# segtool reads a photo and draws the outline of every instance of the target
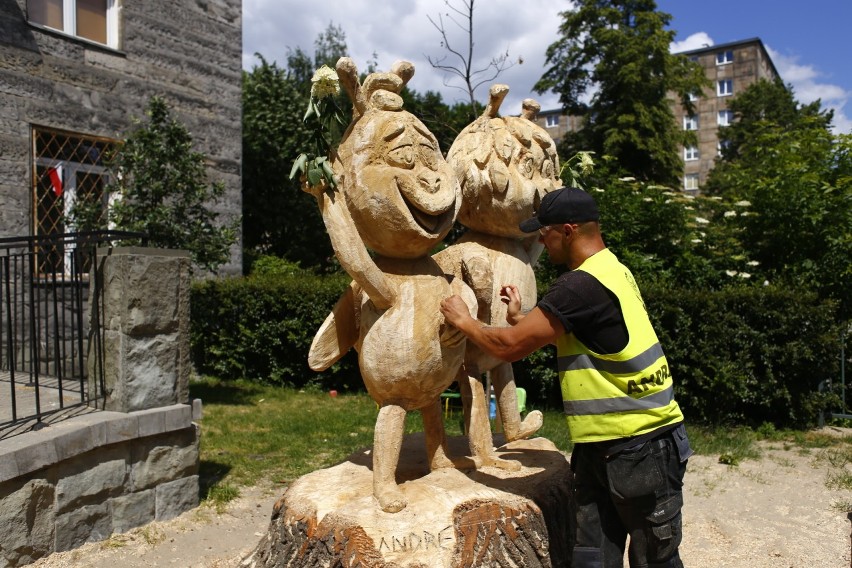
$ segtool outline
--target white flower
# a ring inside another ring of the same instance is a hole
[[[737,274],[737,272],[735,271],[727,270],[725,274],[731,277],[738,275]]]
[[[695,220],[697,223],[702,224],[707,224],[710,222],[706,219],[701,217],[696,217]]]
[[[629,176],[627,177],[625,177],[619,178],[619,181],[629,182],[631,181],[635,181],[635,177]]]
[[[726,218],[733,217],[737,216],[737,215],[736,211],[727,211],[722,215]]]
[[[741,272],[739,275],[741,278],[747,279],[751,277],[752,276],[748,273]]]
[[[594,167],[594,162],[591,157],[590,152],[579,152],[579,164],[580,168],[584,174],[588,174],[592,172]]]
[[[740,206],[745,207],[751,206],[751,202],[750,202],[746,200],[742,200],[735,203],[736,206]]]
[[[749,266],[758,266],[760,263],[757,261],[753,260],[746,263]]]
[[[718,196],[711,196],[710,199],[716,201],[721,201],[722,199],[722,197]]]
[[[690,206],[685,206],[684,209],[687,210],[694,210],[694,207]]]
[[[604,189],[600,188],[594,188],[593,191],[601,193],[604,193],[605,191]]]
[[[695,196],[690,194],[686,194],[682,196],[686,199],[693,200],[695,199]]]
[[[696,239],[692,239],[691,241],[693,244],[697,244],[702,242],[702,239],[694,238]]]
[[[324,65],[316,70],[311,80],[312,84],[311,89],[311,97],[318,100],[330,95],[336,95],[340,92],[339,79],[337,72],[326,65]]]
[[[646,197],[642,199],[644,200],[642,201],[647,202],[651,202],[653,201],[652,198],[648,197]]]

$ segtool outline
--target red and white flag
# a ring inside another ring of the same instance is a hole
[[[49,167],[47,171],[48,175],[50,178],[54,194],[58,197],[62,196],[63,190],[63,170],[62,166],[57,166],[55,167]]]

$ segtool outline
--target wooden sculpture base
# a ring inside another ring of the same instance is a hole
[[[466,472],[450,469],[428,472],[423,434],[406,435],[396,476],[409,505],[398,513],[383,513],[372,494],[371,450],[356,453],[343,463],[305,475],[292,484],[274,506],[270,527],[252,554],[241,565],[254,568],[270,568],[274,566],[322,567],[419,568],[495,566],[559,567],[569,566],[573,531],[570,466],[565,456],[546,438],[517,441],[498,448],[499,456],[522,463],[521,471],[512,472],[492,467]],[[451,456],[467,455],[467,438],[459,437],[448,440]],[[495,445],[503,442],[495,436]]]

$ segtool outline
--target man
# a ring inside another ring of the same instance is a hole
[[[688,457],[692,454],[683,424],[683,416],[673,396],[669,366],[651,324],[633,276],[606,247],[600,232],[598,207],[591,196],[578,188],[563,188],[545,195],[536,216],[520,224],[522,232],[538,232],[552,263],[566,265],[569,270],[557,279],[546,294],[527,315],[520,314],[520,300],[516,286],[503,285],[500,298],[508,304],[509,327],[488,327],[470,316],[467,306],[456,295],[442,301],[441,310],[447,320],[483,350],[512,363],[551,342],[556,345],[560,381],[571,441],[575,444],[571,458],[578,514],[573,568],[621,568],[628,535],[631,539],[628,554],[631,567],[683,567],[677,550],[681,540],[682,482]]]

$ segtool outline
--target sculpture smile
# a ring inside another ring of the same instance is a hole
[[[408,199],[403,191],[400,191],[400,195],[409,212],[409,215],[419,227],[429,234],[434,235],[440,233],[442,228],[446,226],[449,217],[452,216],[454,209],[452,206],[438,214],[431,214],[423,211]]]

